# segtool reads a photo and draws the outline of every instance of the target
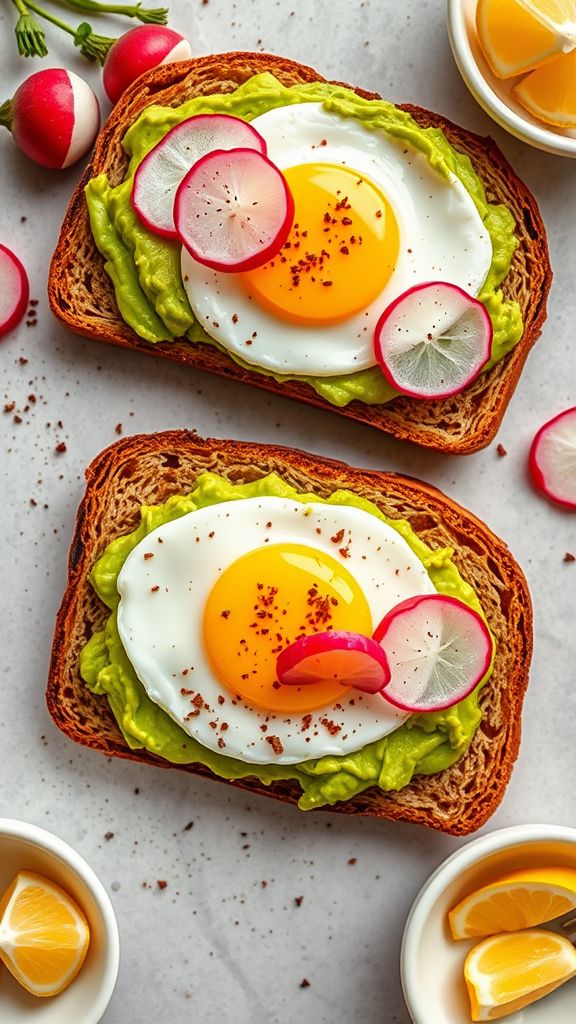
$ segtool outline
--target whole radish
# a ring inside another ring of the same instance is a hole
[[[0,244],[0,336],[4,335],[19,323],[27,309],[29,294],[29,284],[26,272],[22,264],[16,255],[4,245]]]
[[[98,100],[90,86],[76,74],[65,69],[54,68],[43,70],[32,75],[21,84],[12,98],[0,106],[0,123],[10,130],[16,143],[25,154],[42,166],[59,169],[66,168],[80,159],[91,149],[99,129],[100,115]]]
[[[128,86],[145,72],[159,65],[190,58],[192,54],[191,47],[188,41],[178,33],[167,27],[156,25],[143,25],[130,30],[119,38],[109,50],[103,69],[103,82],[106,93],[112,103],[116,103]]]

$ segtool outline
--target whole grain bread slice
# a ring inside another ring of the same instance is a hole
[[[535,200],[492,140],[475,135],[429,111],[410,105],[401,105],[423,127],[440,126],[453,146],[468,155],[484,184],[489,201],[505,203],[516,218],[518,245],[502,289],[506,298],[519,301],[525,324],[522,340],[492,370],[480,376],[461,393],[440,401],[424,401],[401,397],[383,405],[368,405],[357,400],[339,409],[318,396],[308,384],[293,381],[280,383],[256,371],[241,368],[225,353],[210,345],[181,340],[151,344],[139,338],[120,317],[111,283],[91,234],[84,192],[88,179],[105,171],[114,186],[124,178],[128,161],[120,143],[129,125],[152,103],[174,107],[195,96],[230,92],[254,74],[270,70],[285,86],[324,80],[315,70],[276,56],[250,53],[228,53],[162,66],[144,75],[125,93],[99,135],[91,161],[70,201],[50,268],[48,291],[51,308],[58,319],[73,332],[175,361],[284,395],[365,423],[394,436],[445,452],[467,454],[482,448],[494,438],[529,352],[539,335],[546,313],[546,301],[552,277],[544,227]],[[369,99],[378,98],[376,94],[356,89],[357,94]]]
[[[346,488],[375,503],[387,516],[406,519],[418,535],[434,549],[451,545],[460,574],[476,589],[497,644],[493,675],[481,691],[482,721],[468,750],[451,768],[432,776],[418,776],[402,791],[386,793],[375,787],[332,809],[345,813],[417,822],[454,834],[466,834],[482,826],[502,799],[519,748],[522,706],[532,649],[532,616],[529,592],[523,574],[503,542],[475,517],[428,484],[394,474],[363,470],[287,448],[203,438],[190,431],[171,431],[152,435],[139,435],[120,440],[98,455],[86,471],[87,491],[78,511],[69,558],[68,582],[56,624],[47,691],[48,708],[57,726],[72,739],[104,753],[166,768],[177,767],[147,752],[128,749],[104,698],[91,694],[78,673],[79,651],[94,632],[102,628],[109,612],[93,591],[87,576],[108,542],[138,526],[140,505],[162,503],[172,495],[190,492],[201,472],[214,471],[234,483],[247,483],[275,471],[298,490],[311,490],[325,498],[337,488]],[[229,784],[295,804],[301,791],[297,782],[276,782],[267,787],[254,777]],[[216,778],[204,765],[177,766],[195,774]]]

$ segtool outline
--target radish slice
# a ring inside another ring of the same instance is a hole
[[[131,197],[132,203],[139,218],[151,231],[166,237],[177,238],[178,234],[175,228],[173,210],[176,191],[186,174],[198,159],[215,150],[228,150],[238,148],[253,149],[266,155],[266,143],[256,130],[243,120],[230,115],[204,114],[191,117],[172,128],[141,162],[135,174]]]
[[[391,677],[386,655],[381,645],[371,638],[353,632],[333,630],[306,636],[296,641],[283,650],[278,658],[276,667],[278,680],[283,684],[299,686],[322,682],[328,679],[337,679],[345,686],[349,686],[373,694],[379,692]]]
[[[376,324],[374,340],[376,358],[388,382],[399,391],[409,396],[426,399],[444,398],[459,392],[474,379],[489,360],[491,353],[493,330],[490,318],[484,305],[457,286],[442,282],[430,282],[410,288],[389,305]]]
[[[403,601],[386,615],[374,633],[374,637],[384,648],[390,665],[391,675],[390,682],[382,689],[382,696],[395,706],[408,711],[437,711],[451,706],[465,698],[477,685],[485,675],[490,665],[493,647],[491,635],[483,619],[463,602],[451,597],[438,594],[419,596]]]
[[[0,244],[0,336],[8,332],[21,321],[27,309],[29,294],[29,284],[27,274],[20,260],[4,245]]]
[[[216,270],[228,272],[245,271],[264,264],[281,249],[289,234],[294,214],[294,202],[283,175],[266,156],[252,149],[241,148],[228,151],[215,151],[198,160],[178,187],[174,208],[174,220],[180,239],[193,258],[202,264]]]
[[[535,436],[530,450],[529,461],[530,468],[535,485],[550,499],[568,509],[576,510],[576,407],[572,407],[558,415],[543,425]]]

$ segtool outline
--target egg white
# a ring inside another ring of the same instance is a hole
[[[235,701],[235,695],[213,674],[203,640],[203,618],[206,601],[217,578],[237,558],[265,544],[300,543],[329,553],[354,576],[368,601],[374,627],[395,604],[413,595],[436,592],[427,571],[401,535],[393,528],[366,511],[350,506],[313,503],[305,504],[277,497],[238,499],[196,510],[151,532],[128,556],[118,578],[118,628],[125,651],[149,697],[172,717],[184,731],[210,750],[256,764],[293,764],[326,755],[347,754],[392,732],[407,716],[378,697],[345,690],[341,702],[313,711],[309,728],[302,729],[302,714],[270,713],[243,700]],[[200,693],[206,706],[198,716],[190,717],[194,696]],[[265,736],[278,736],[284,752],[275,754]],[[331,735],[322,718],[341,727],[336,735]],[[344,528],[344,539],[336,544],[330,538]],[[339,547],[348,547],[348,557],[341,556]],[[266,734],[259,727],[266,722]]]
[[[366,309],[334,325],[311,326],[283,321],[251,299],[237,275],[213,271],[196,262],[183,247],[181,264],[183,280],[194,314],[207,333],[225,349],[248,363],[279,374],[326,376],[347,374],[374,366],[373,330],[384,309],[410,286],[432,280],[450,282],[477,296],[491,264],[492,243],[472,198],[460,180],[451,172],[447,178],[434,169],[423,154],[407,142],[368,128],[354,118],[346,118],[327,111],[320,103],[304,103],[272,109],[251,122],[267,142],[269,158],[281,169],[316,162],[346,166],[371,180],[386,195],[397,217],[400,239],[398,262],[384,289]]]

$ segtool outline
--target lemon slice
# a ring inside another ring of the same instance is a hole
[[[464,972],[471,1003],[472,1021],[491,1021],[521,1010],[551,992],[560,985],[576,975],[576,950],[568,939],[545,930],[531,929],[510,934],[499,935],[483,940],[470,951],[465,962]]]
[[[539,67],[576,47],[576,0],[479,0],[476,16],[476,24],[480,45],[487,61],[495,75],[500,78],[509,78]]]
[[[513,92],[517,100],[536,118],[548,124],[565,128],[576,128],[576,50],[575,50],[532,72],[514,86]]]
[[[502,932],[511,932],[539,925],[576,908],[576,869],[553,867],[528,869],[512,872],[495,880],[490,884],[470,894],[449,912],[449,923],[453,938],[458,939],[487,936]]]
[[[42,876],[29,871],[22,871],[16,877],[0,902],[0,957],[18,982],[33,995],[43,997],[54,996],[70,985],[82,966],[88,947],[90,936],[88,924],[81,910],[72,898],[58,886]]]

